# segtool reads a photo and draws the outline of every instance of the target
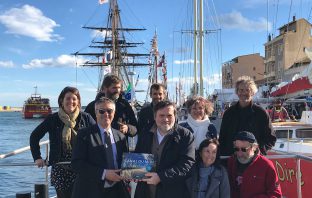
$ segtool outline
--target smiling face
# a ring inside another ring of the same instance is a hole
[[[95,109],[97,122],[101,127],[105,128],[105,129],[110,127],[114,117],[115,111],[115,105],[112,103],[105,101],[107,102],[102,102],[98,104],[96,104]]]
[[[158,110],[157,111],[155,115],[155,120],[157,127],[160,131],[162,134],[166,134],[171,128],[173,128],[175,121],[175,114],[174,107],[170,105],[171,106],[167,106]]]
[[[78,106],[79,106],[80,102],[78,98],[75,94],[71,92],[67,92],[64,97],[62,102],[62,106],[64,110],[67,114],[73,113]]]
[[[217,145],[213,143],[211,143],[206,147],[204,147],[200,153],[201,158],[204,166],[207,167],[211,165],[215,162],[217,154]]]
[[[236,140],[235,142],[234,140],[234,149],[236,150],[235,153],[236,156],[238,161],[243,164],[245,164],[249,163],[255,154],[255,152],[257,148],[257,146],[252,144],[247,141]]]
[[[255,94],[253,93],[251,88],[248,84],[244,83],[240,83],[238,86],[237,90],[237,94],[239,99],[239,104],[243,107],[247,106],[251,103],[253,95]]]
[[[163,88],[161,86],[158,90],[154,89],[151,90],[151,92],[150,96],[152,100],[152,102],[154,105],[159,102],[165,99],[165,92]]]
[[[193,119],[196,120],[203,120],[206,114],[205,113],[205,107],[203,103],[201,102],[198,102],[194,103],[191,107],[191,109],[190,113]]]
[[[105,96],[113,100],[114,100],[118,99],[121,92],[121,83],[115,83],[108,87],[104,87],[104,90],[103,90],[105,94]]]

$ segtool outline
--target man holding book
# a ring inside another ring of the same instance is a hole
[[[138,142],[136,148],[136,152],[141,153],[148,153],[153,154],[156,162],[156,170],[145,174],[145,178],[139,181],[137,187],[136,186],[135,198],[170,198],[175,197],[184,198],[189,197],[187,190],[185,181],[190,175],[190,171],[195,161],[195,151],[194,138],[189,130],[175,124],[176,112],[175,104],[169,101],[159,101],[154,107],[154,112],[155,124],[150,130],[139,134]]]
[[[122,180],[123,179],[120,175],[120,168],[123,152],[127,152],[126,139],[124,134],[116,129],[112,128],[111,124],[114,117],[116,107],[114,102],[108,98],[104,97],[99,97],[95,103],[95,108],[97,123],[78,132],[76,144],[73,151],[72,160],[72,167],[74,171],[78,173],[74,186],[73,197],[78,198],[87,198],[85,197],[99,198],[103,197],[110,198],[126,198],[130,196],[125,189]]]

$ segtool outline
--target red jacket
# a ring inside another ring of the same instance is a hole
[[[280,187],[276,170],[272,162],[265,157],[260,155],[257,155],[253,162],[249,165],[245,171],[243,172],[242,179],[240,186],[237,185],[237,159],[233,156],[229,158],[228,162],[229,180],[231,188],[231,197],[234,198],[277,198],[282,197],[281,187]]]

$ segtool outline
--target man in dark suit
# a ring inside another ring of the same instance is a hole
[[[97,124],[93,125],[78,132],[76,144],[73,151],[72,160],[72,169],[79,174],[75,182],[72,198],[85,198],[87,197],[98,198],[102,197],[111,198],[117,197],[122,198],[129,196],[123,186],[122,178],[119,174],[122,157],[122,153],[127,151],[126,140],[124,134],[117,130],[112,128],[111,125],[115,112],[115,103],[111,100],[101,96],[95,103],[95,109],[97,121]]]
[[[156,161],[156,168],[155,172],[145,173],[146,178],[139,182],[138,182],[135,193],[135,198],[170,198],[174,197],[179,198],[189,198],[189,194],[188,194],[185,180],[190,176],[192,167],[195,162],[195,151],[194,138],[190,131],[187,129],[175,124],[176,111],[175,104],[169,101],[160,101],[154,106],[155,125],[149,130],[139,134],[138,143],[136,147],[136,152],[141,153],[148,153],[153,154]]]

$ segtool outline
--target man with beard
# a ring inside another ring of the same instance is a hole
[[[238,131],[247,131],[251,132],[255,136],[257,141],[259,145],[260,152],[266,156],[267,151],[273,147],[274,147],[276,141],[276,137],[272,127],[271,121],[269,116],[263,108],[257,104],[253,103],[252,99],[257,91],[257,87],[254,81],[250,77],[246,76],[243,76],[237,79],[235,86],[236,88],[236,93],[239,99],[239,101],[228,109],[224,113],[221,125],[219,138],[220,146],[220,154],[223,156],[229,156],[233,154],[234,150],[232,146],[233,140]]]
[[[235,153],[229,158],[228,163],[228,168],[229,178],[231,189],[231,198],[267,197],[282,197],[281,187],[280,187],[276,170],[272,162],[265,157],[259,154],[258,144],[255,137],[252,133],[245,131],[240,131],[234,138],[234,147]]]
[[[138,114],[138,133],[140,133],[144,131],[148,131],[154,124],[155,122],[154,118],[153,107],[159,102],[165,99],[166,97],[166,89],[164,85],[158,83],[154,83],[150,88],[150,96],[152,100],[152,101],[150,104],[143,107]]]
[[[192,167],[195,162],[195,151],[194,138],[190,131],[176,124],[175,125],[176,111],[175,104],[169,101],[160,101],[155,105],[154,110],[155,125],[148,131],[139,134],[138,143],[135,151],[139,153],[148,153],[153,154],[156,162],[156,169],[154,172],[146,173],[145,177],[142,181],[138,182],[135,193],[135,198],[170,198],[175,197],[184,198],[188,198],[189,196],[187,189],[185,180],[190,176]]]
[[[135,135],[137,131],[137,121],[133,110],[129,103],[124,99],[121,97],[122,81],[115,75],[109,75],[104,78],[101,88],[101,90],[97,96],[97,98],[103,96],[103,95],[108,98],[114,101],[116,105],[116,109],[113,121],[112,122],[112,128],[116,129],[120,131],[124,134],[126,134]],[[92,101],[92,102],[88,104],[85,110],[85,112],[89,113],[92,117],[94,116],[96,120],[94,108],[95,101]]]

